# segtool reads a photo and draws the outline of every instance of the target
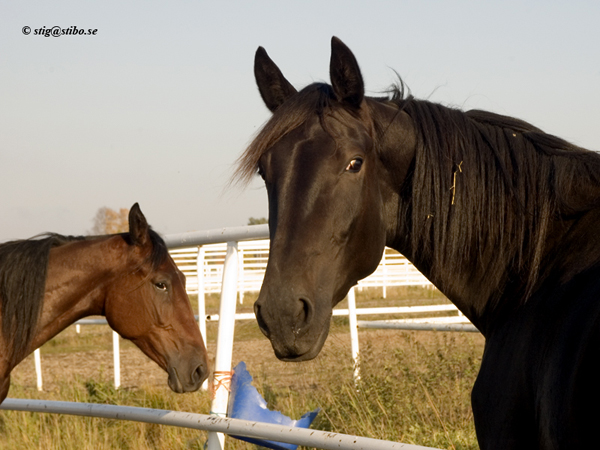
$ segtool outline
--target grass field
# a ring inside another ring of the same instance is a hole
[[[414,332],[365,330],[359,333],[361,352],[361,383],[355,387],[352,376],[353,367],[346,318],[335,318],[330,336],[320,356],[312,361],[301,363],[284,363],[276,360],[269,345],[252,320],[237,323],[234,362],[245,361],[257,387],[271,407],[293,418],[317,407],[322,409],[312,428],[447,449],[477,449],[470,405],[470,391],[479,368],[484,340],[479,334],[464,333]],[[49,366],[43,393],[36,390],[30,357],[15,370],[9,397],[107,403],[194,412],[206,414],[210,411],[210,395],[205,392],[181,395],[173,394],[165,384],[166,376],[150,362],[141,367],[126,359],[122,361],[122,372],[132,374],[120,389],[114,389],[110,364],[95,355],[110,354],[111,336],[108,327],[91,327],[78,336],[71,328],[42,347],[43,367]],[[0,449],[132,449],[203,449],[207,433],[170,427],[121,421],[5,411],[0,413]],[[377,290],[357,294],[358,306],[439,303],[443,298],[435,291],[413,288],[402,288],[388,293],[388,299],[379,299]],[[254,449],[258,447],[233,439],[226,439],[226,449]],[[208,353],[214,353],[216,325],[210,324],[208,331]],[[92,362],[86,372],[63,361],[84,361],[86,354]],[[207,307],[207,313],[217,312],[217,299],[210,298]],[[142,353],[125,343],[122,348],[123,355]],[[250,310],[252,302],[247,296],[241,310]]]

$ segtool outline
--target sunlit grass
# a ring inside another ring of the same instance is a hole
[[[477,449],[470,405],[470,391],[478,371],[484,339],[478,334],[387,331],[361,331],[361,381],[356,385],[352,377],[353,365],[350,356],[346,318],[336,318],[332,333],[321,355],[313,361],[301,363],[284,363],[276,361],[268,344],[253,321],[239,322],[236,327],[237,359],[246,360],[255,385],[272,407],[295,419],[319,406],[322,410],[312,428],[447,449]],[[132,422],[45,414],[2,411],[0,415],[0,449],[94,449],[202,449],[208,435],[201,431]],[[205,392],[181,395],[172,393],[165,385],[115,389],[111,381],[112,373],[105,369],[92,379],[65,375],[55,388],[39,393],[32,384],[20,384],[18,376],[10,389],[10,397],[117,404],[209,414],[211,397]],[[105,350],[111,350],[111,336],[107,327],[89,327],[79,336],[71,328],[43,347],[42,354]],[[404,294],[396,293],[395,305],[412,302],[420,296],[418,303],[444,300],[425,288],[419,291],[407,290]],[[226,450],[253,449],[258,447],[233,439],[226,439]],[[372,296],[358,294],[359,307],[377,299],[377,293]],[[217,325],[209,324],[209,345],[214,346]],[[247,298],[242,308],[250,308],[253,301]],[[240,354],[240,347],[253,354]]]

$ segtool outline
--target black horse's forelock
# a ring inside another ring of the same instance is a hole
[[[9,242],[0,244],[0,294],[2,321],[2,334],[4,341],[7,345],[4,350],[11,361],[17,361],[25,357],[28,348],[35,334],[36,328],[41,312],[45,286],[50,249],[77,240],[85,239],[81,237],[64,236],[56,234],[48,234],[38,238]]]
[[[329,85],[322,83],[315,83],[306,87],[282,104],[274,113],[270,120],[266,122],[252,142],[238,160],[233,180],[246,185],[256,173],[259,160],[264,153],[286,135],[303,124],[316,113],[320,116],[329,108],[334,97],[333,88]]]
[[[426,101],[405,98],[398,92],[390,100],[411,117],[416,130],[418,142],[412,179],[412,201],[403,211],[410,219],[411,246],[418,261],[432,268],[432,273],[453,269],[458,280],[467,278],[472,284],[501,285],[509,267],[515,268],[523,283],[524,297],[518,300],[525,303],[542,274],[541,263],[546,251],[545,243],[554,220],[566,216],[576,216],[600,205],[600,156],[595,152],[583,149],[543,132],[534,126],[518,119],[478,110],[465,112]],[[486,261],[485,280],[469,279],[473,268]]]

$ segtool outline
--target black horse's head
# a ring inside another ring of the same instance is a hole
[[[389,217],[397,217],[398,194],[392,189],[405,174],[395,172],[392,178],[386,170],[385,136],[390,123],[409,129],[409,118],[394,105],[365,98],[363,80],[354,55],[339,39],[333,37],[330,71],[331,85],[315,83],[297,93],[261,47],[257,50],[255,62],[255,75],[261,95],[267,106],[274,114],[241,159],[241,172],[247,176],[257,169],[265,182],[268,194],[271,247],[265,278],[255,309],[257,319],[263,333],[270,339],[278,359],[299,361],[314,358],[320,351],[328,333],[332,308],[343,299],[353,285],[376,269],[389,236],[397,230],[388,230]],[[406,158],[407,173],[413,153],[409,150],[405,154],[395,153],[394,158]],[[407,150],[415,146],[410,137],[404,137]]]

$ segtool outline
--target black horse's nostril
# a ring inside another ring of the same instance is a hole
[[[298,309],[295,316],[295,325],[296,333],[299,333],[301,330],[303,328],[312,321],[314,308],[312,302],[305,298],[299,298],[300,305],[298,305]]]
[[[261,314],[261,307],[257,300],[254,305],[254,310],[258,325],[262,333],[267,337],[269,337],[269,331],[267,326]]]

